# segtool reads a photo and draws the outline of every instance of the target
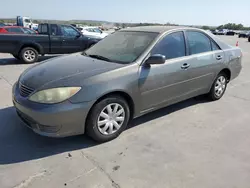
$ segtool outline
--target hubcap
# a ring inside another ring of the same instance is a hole
[[[97,123],[98,129],[101,133],[105,135],[109,135],[114,133],[118,131],[121,127],[125,119],[125,111],[123,107],[119,104],[117,103],[113,103],[108,105],[101,111],[101,112],[98,118]]]
[[[226,78],[224,76],[220,76],[217,80],[215,86],[215,95],[218,97],[220,97],[223,93],[226,87]]]
[[[28,50],[24,52],[24,58],[28,61],[33,61],[34,60],[36,56],[35,52],[31,50]]]

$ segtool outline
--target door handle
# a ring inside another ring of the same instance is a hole
[[[180,67],[183,69],[188,69],[190,66],[190,64],[185,63]]]
[[[219,54],[216,58],[216,60],[221,60],[222,58],[221,54],[220,56]]]

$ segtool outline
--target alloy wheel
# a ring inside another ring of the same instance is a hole
[[[30,62],[34,61],[36,57],[36,53],[35,52],[31,50],[28,50],[24,52],[24,57],[26,61]]]

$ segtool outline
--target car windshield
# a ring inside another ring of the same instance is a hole
[[[105,38],[89,49],[87,50],[82,54],[93,57],[98,58],[102,57],[103,61],[105,59],[114,62],[126,64],[133,62],[139,57],[152,42],[158,35],[158,33],[148,32],[134,32],[123,31],[119,32],[116,32],[112,34]]]

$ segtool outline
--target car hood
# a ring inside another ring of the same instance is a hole
[[[77,75],[78,79],[80,74],[82,79],[89,77],[109,71],[125,66],[124,65],[95,59],[81,55],[79,52],[78,54],[74,54],[60,57],[48,60],[40,64],[34,66],[28,69],[20,76],[19,81],[26,86],[33,89],[38,89],[47,84],[55,82],[59,82],[65,78],[71,78]]]

